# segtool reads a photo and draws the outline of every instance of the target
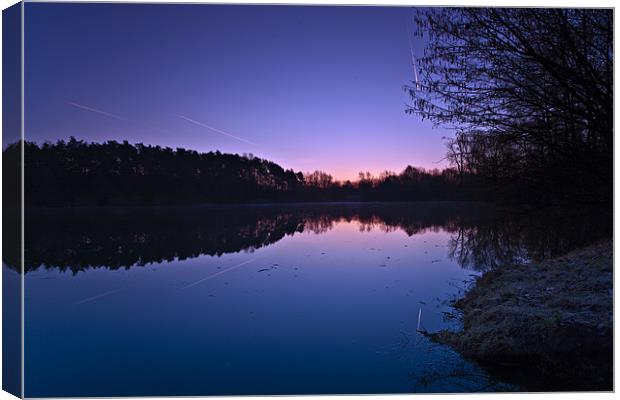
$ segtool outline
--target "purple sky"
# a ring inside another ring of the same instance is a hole
[[[429,168],[443,167],[444,146],[441,138],[450,132],[432,128],[431,124],[404,112],[410,100],[401,87],[413,80],[408,30],[412,31],[412,8],[362,7],[245,6],[134,4],[96,4],[26,3],[25,28],[25,71],[26,139],[39,142],[72,136],[89,141],[122,140],[205,151],[216,150],[235,153],[252,153],[298,171],[326,170],[339,179],[354,179],[362,169],[376,174],[386,169],[400,172],[407,164]],[[414,53],[422,54],[421,39],[412,37]]]

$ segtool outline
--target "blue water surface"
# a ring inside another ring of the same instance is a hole
[[[526,246],[535,234],[523,229],[505,237],[506,217],[467,207],[418,205],[382,206],[258,207],[143,211],[127,210],[33,213],[30,247],[26,247],[25,306],[25,384],[27,397],[214,395],[451,392],[518,389],[495,379],[445,346],[434,344],[420,332],[459,328],[449,301],[459,297],[472,279],[504,258],[525,259],[534,251]]]

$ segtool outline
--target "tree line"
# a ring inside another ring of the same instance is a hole
[[[340,182],[325,172],[302,173],[287,169],[273,162],[250,155],[228,154],[217,152],[200,153],[193,150],[111,141],[103,143],[90,143],[72,137],[67,141],[47,142],[40,145],[33,142],[24,142],[25,204],[34,206],[161,204],[293,202],[306,201],[390,201],[483,199],[482,195],[458,176],[454,169],[430,170],[408,166],[400,173],[385,172],[376,177],[360,172],[359,180]],[[5,159],[16,158],[20,150],[19,144],[12,144],[4,150]]]

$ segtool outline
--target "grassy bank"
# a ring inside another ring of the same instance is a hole
[[[508,265],[489,272],[480,277],[466,295],[455,303],[455,307],[462,312],[463,326],[461,332],[443,331],[431,335],[433,339],[451,346],[468,358],[475,360],[488,370],[531,391],[560,390],[612,390],[613,338],[613,243],[609,240],[576,250],[563,256],[536,263],[520,265]]]

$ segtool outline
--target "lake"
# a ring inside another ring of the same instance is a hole
[[[432,343],[420,332],[459,328],[450,305],[480,273],[509,262],[522,262],[552,256],[611,234],[610,215],[596,216],[586,210],[533,212],[464,203],[335,204],[126,208],[27,209],[25,228],[25,384],[27,397],[130,396],[448,392],[522,390],[517,386],[501,381],[442,345]],[[5,277],[18,277],[14,253],[4,256]]]

